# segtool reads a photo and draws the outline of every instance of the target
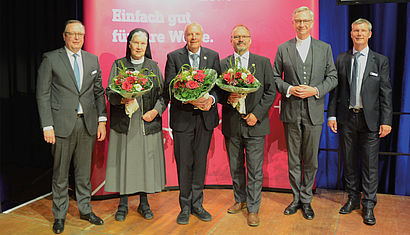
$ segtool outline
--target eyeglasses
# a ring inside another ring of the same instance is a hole
[[[294,22],[297,24],[301,24],[302,23],[307,24],[312,22],[312,20],[299,20],[295,19]]]
[[[250,36],[236,35],[237,36],[232,36],[232,38],[236,40],[241,39],[246,39],[250,38]]]
[[[84,37],[85,33],[78,33],[70,32],[66,32],[64,33],[70,37],[75,37],[76,36],[81,38]]]

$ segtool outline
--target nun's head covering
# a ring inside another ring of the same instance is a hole
[[[150,47],[149,38],[149,34],[145,29],[139,28],[135,28],[137,29],[132,30],[129,34],[127,38],[126,55],[126,57],[130,62],[131,58],[131,50],[129,47],[129,46],[134,34],[137,32],[142,32],[146,34],[147,38],[147,46],[145,51],[145,55],[144,56],[150,59],[152,59],[152,57]]]

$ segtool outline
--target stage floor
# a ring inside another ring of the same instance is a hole
[[[64,234],[207,234],[297,234],[410,234],[410,197],[381,194],[378,194],[378,203],[375,210],[375,214],[377,222],[375,226],[367,226],[362,223],[361,210],[356,210],[352,213],[347,215],[341,215],[337,212],[348,197],[345,192],[333,190],[317,189],[312,204],[315,214],[314,220],[310,221],[304,219],[300,210],[296,214],[288,216],[283,215],[283,211],[292,199],[292,195],[288,193],[262,192],[262,201],[260,211],[260,225],[256,227],[249,227],[246,222],[246,213],[228,214],[226,209],[234,203],[232,190],[224,189],[205,189],[204,194],[204,207],[213,215],[213,220],[209,222],[203,222],[191,215],[189,225],[178,225],[175,220],[179,212],[178,195],[180,191],[170,191],[149,195],[149,202],[155,218],[151,220],[144,220],[137,212],[139,201],[139,196],[131,196],[129,202],[129,213],[125,222],[118,222],[114,218],[119,199],[92,201],[93,211],[104,220],[105,224],[101,226],[95,226],[79,218],[79,214],[75,201],[71,199],[65,227]],[[51,210],[52,204],[51,195],[5,214],[0,214],[0,234],[54,234],[52,230],[53,218]]]

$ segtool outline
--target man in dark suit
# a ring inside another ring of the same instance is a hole
[[[100,225],[104,222],[93,213],[90,202],[91,198],[91,189],[90,176],[92,151],[96,136],[99,141],[105,140],[106,130],[106,109],[104,91],[101,80],[101,72],[97,56],[81,50],[84,40],[85,29],[82,23],[76,20],[68,20],[63,35],[65,47],[44,54],[43,59],[38,71],[37,90],[37,96],[38,108],[45,141],[52,144],[54,158],[54,162],[52,183],[54,224],[52,229],[56,234],[64,231],[64,225],[69,203],[68,190],[68,175],[71,159],[73,158],[76,188],[76,197],[81,219],[87,220],[93,224]]]
[[[228,209],[228,213],[237,213],[247,206],[248,212],[248,216],[247,221],[249,226],[259,226],[259,220],[258,213],[261,201],[261,195],[263,179],[263,163],[265,138],[270,132],[268,112],[276,97],[276,88],[273,76],[272,67],[269,59],[249,52],[251,41],[250,30],[244,25],[238,25],[233,28],[231,35],[231,43],[234,49],[235,53],[222,60],[221,65],[223,71],[229,70],[231,64],[240,67],[248,68],[251,72],[255,71],[254,77],[261,82],[260,88],[254,93],[247,94],[245,98],[242,98],[241,94],[225,92],[227,98],[220,101],[223,105],[222,114],[222,132],[225,138],[225,143],[229,158],[230,170],[233,182],[233,187],[235,199],[235,203]],[[245,172],[245,155],[246,156],[247,178]],[[239,110],[231,104],[240,104]]]
[[[181,211],[177,218],[177,224],[187,224],[191,213],[204,221],[210,221],[213,217],[202,207],[203,197],[203,190],[206,170],[207,156],[213,131],[219,122],[219,118],[216,105],[218,98],[216,87],[211,91],[209,97],[202,97],[197,100],[186,103],[176,100],[173,96],[169,98],[169,85],[171,80],[175,78],[180,69],[184,64],[188,64],[197,69],[202,69],[206,68],[215,69],[219,75],[221,72],[218,53],[207,48],[201,46],[203,31],[201,26],[197,23],[191,23],[185,29],[185,38],[187,45],[168,54],[165,71],[166,87],[164,94],[166,100],[171,100],[170,115],[170,126],[173,130],[174,144],[174,153],[177,165],[178,179],[180,190],[179,200]]]
[[[370,22],[364,19],[359,19],[352,23],[351,36],[353,43],[353,49],[338,56],[336,62],[339,85],[330,95],[328,111],[328,125],[334,133],[340,132],[342,154],[344,159],[344,171],[345,187],[348,194],[348,202],[340,209],[339,214],[347,214],[356,209],[360,209],[360,199],[363,207],[362,214],[364,223],[368,225],[374,225],[376,221],[373,210],[377,202],[376,195],[378,184],[378,163],[379,139],[389,134],[391,130],[392,120],[392,90],[390,82],[388,58],[369,49],[368,41],[372,34],[372,26]],[[361,171],[359,167],[359,160],[361,164]],[[364,196],[362,200],[361,190]]]
[[[287,143],[289,175],[290,183],[294,198],[292,203],[285,209],[284,214],[289,215],[296,213],[298,209],[302,207],[302,213],[306,219],[314,219],[314,212],[311,206],[313,195],[312,191],[318,166],[318,150],[324,116],[325,95],[337,85],[337,73],[334,64],[331,48],[327,43],[314,39],[310,35],[310,31],[313,26],[313,13],[308,7],[301,7],[293,11],[292,24],[296,32],[296,37],[280,45],[276,55],[273,70],[278,90],[282,94],[280,119],[284,123],[285,135]]]

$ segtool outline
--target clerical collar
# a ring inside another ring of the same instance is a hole
[[[131,63],[134,64],[139,65],[137,64],[141,64],[144,62],[144,58],[146,57],[142,57],[142,59],[136,60],[131,57]]]
[[[303,39],[305,40],[300,39],[296,36],[298,46],[299,45],[303,44],[307,43],[305,44],[310,44],[311,40],[311,36],[307,37],[309,38]]]

